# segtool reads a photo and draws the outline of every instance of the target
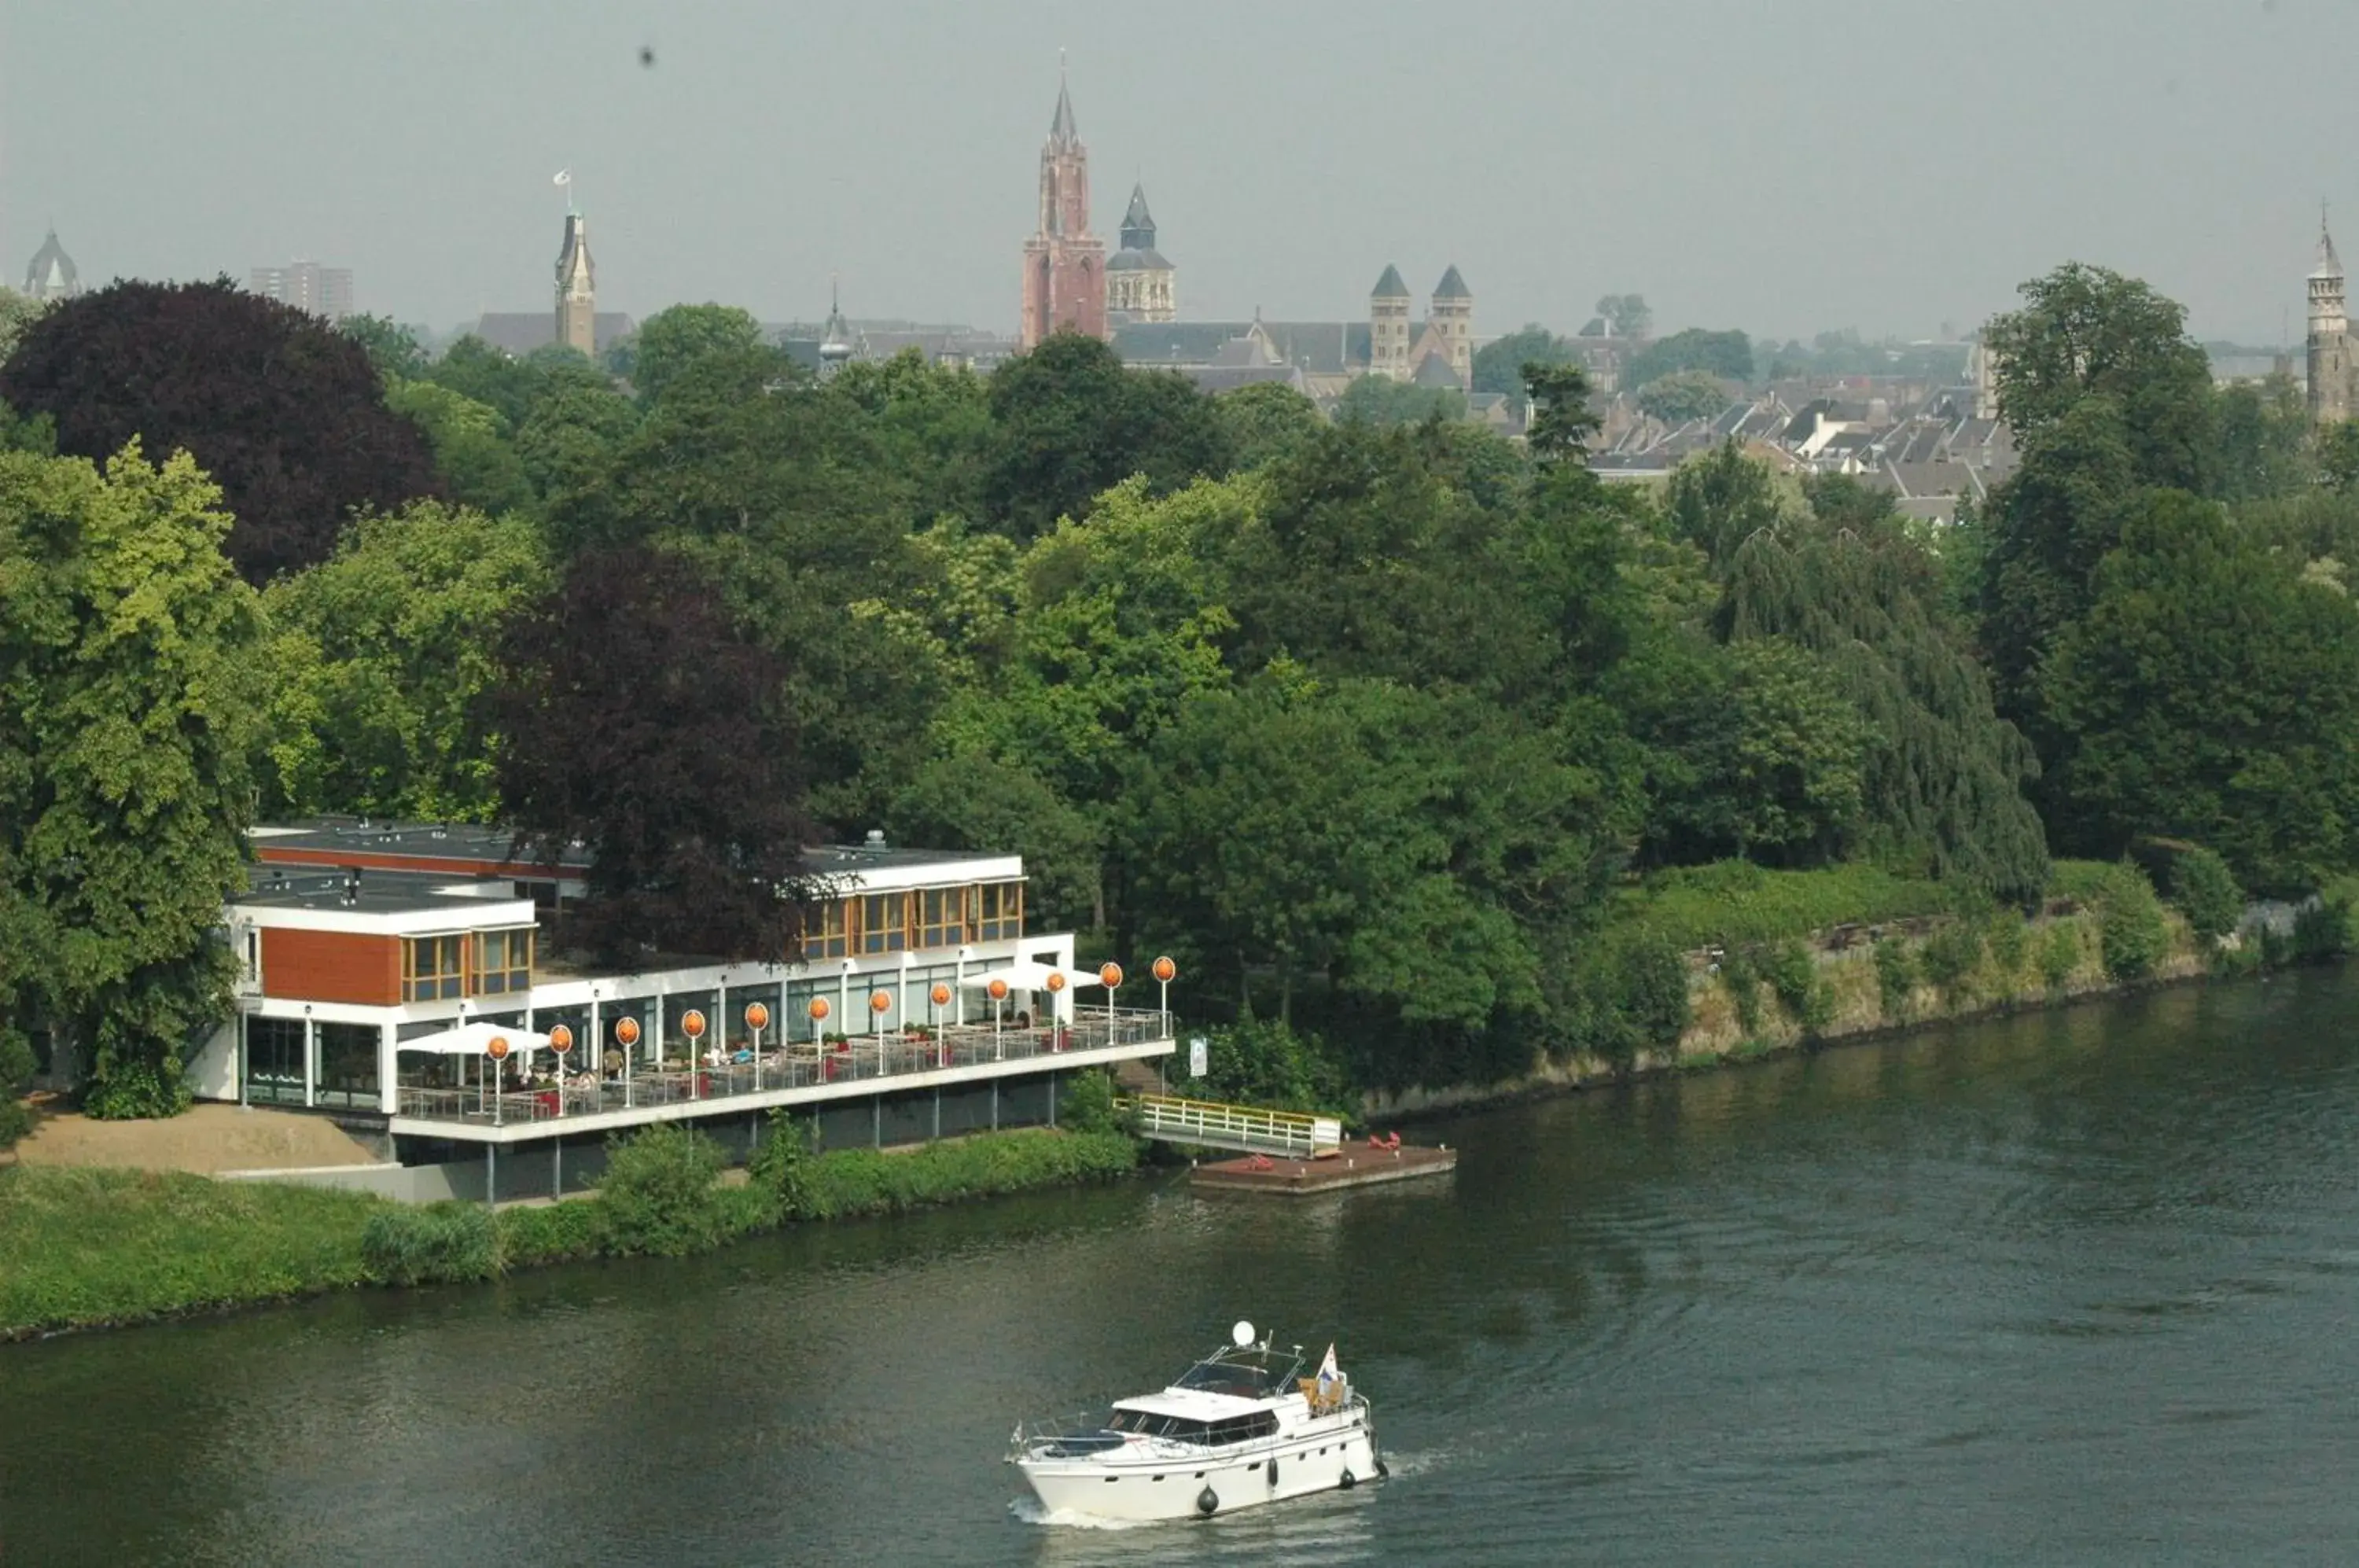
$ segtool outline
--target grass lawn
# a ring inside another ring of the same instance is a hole
[[[384,1202],[370,1195],[266,1182],[222,1182],[196,1175],[114,1169],[14,1166],[0,1168],[0,1339],[48,1329],[97,1324],[317,1292],[366,1282],[360,1239],[367,1216]]]

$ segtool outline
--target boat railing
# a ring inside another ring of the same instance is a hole
[[[1240,1442],[1217,1443],[1207,1441],[1119,1431],[1107,1425],[1104,1417],[1081,1412],[1063,1420],[1044,1420],[1019,1423],[1012,1436],[1008,1459],[1082,1458],[1120,1449],[1145,1457],[1196,1461],[1216,1454],[1223,1459],[1250,1458],[1266,1450],[1284,1448],[1288,1441],[1284,1435],[1259,1436]],[[1307,1405],[1315,1420],[1356,1413],[1363,1424],[1372,1424],[1372,1408],[1365,1397],[1353,1389],[1334,1404],[1325,1408]]]

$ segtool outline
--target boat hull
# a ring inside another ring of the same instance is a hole
[[[1308,1432],[1233,1453],[1201,1453],[1187,1456],[1119,1454],[1082,1459],[1021,1459],[1016,1465],[1042,1507],[1051,1514],[1113,1521],[1141,1522],[1223,1514],[1375,1479],[1379,1473],[1372,1431],[1363,1423],[1326,1432]]]

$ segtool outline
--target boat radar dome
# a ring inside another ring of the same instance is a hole
[[[1234,1345],[1239,1348],[1245,1348],[1253,1344],[1255,1336],[1254,1325],[1248,1321],[1240,1320],[1233,1326],[1232,1338]]]

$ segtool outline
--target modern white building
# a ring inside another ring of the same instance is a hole
[[[550,960],[542,933],[583,890],[584,855],[524,863],[504,829],[332,821],[255,830],[254,888],[230,901],[224,925],[241,961],[238,1014],[191,1061],[189,1081],[200,1097],[320,1110],[386,1133],[403,1163],[436,1163],[560,1141],[599,1146],[614,1130],[679,1119],[747,1130],[775,1106],[809,1112],[827,1146],[905,1142],[973,1129],[1054,1121],[1058,1078],[1074,1069],[1167,1056],[1173,1048],[1158,985],[1142,963],[1119,989],[1075,966],[1073,934],[1027,931],[1020,856],[892,848],[881,841],[813,850],[805,863],[817,892],[798,952],[741,962],[669,960],[635,974],[575,972]]]

